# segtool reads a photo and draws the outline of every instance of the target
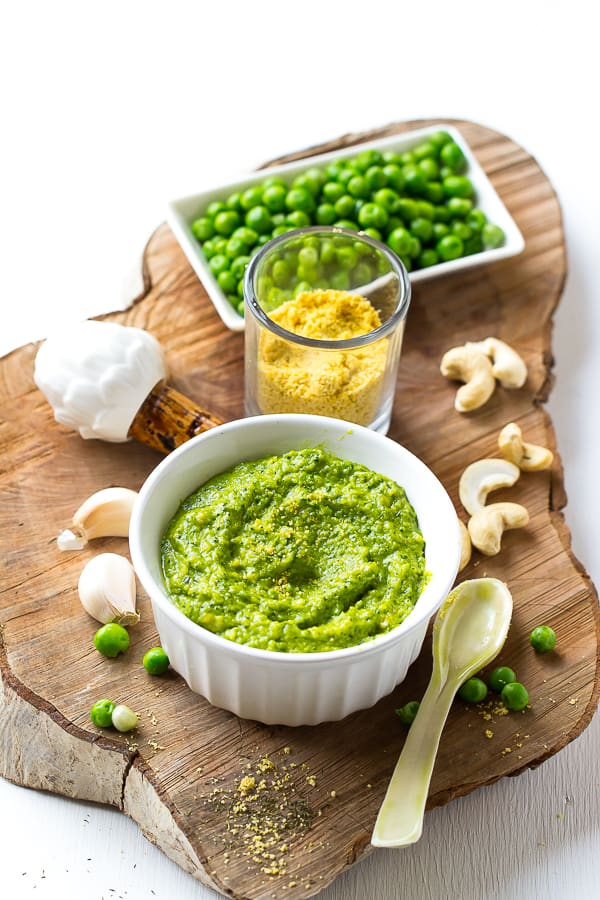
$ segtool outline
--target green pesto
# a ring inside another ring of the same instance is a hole
[[[337,458],[319,447],[242,463],[208,481],[184,501],[164,532],[161,548],[163,574],[168,593],[177,607],[195,623],[232,641],[267,650],[289,652],[328,651],[363,643],[398,626],[412,610],[427,580],[423,539],[415,513],[401,485],[358,464]]]

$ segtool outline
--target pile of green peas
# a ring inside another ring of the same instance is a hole
[[[243,314],[243,274],[253,253],[271,239],[292,230],[316,225],[340,227],[362,232],[387,244],[410,272],[501,246],[505,239],[503,229],[488,220],[483,211],[476,207],[475,189],[466,171],[467,161],[461,148],[445,130],[429,134],[421,143],[404,152],[366,149],[347,159],[337,159],[323,166],[313,166],[289,182],[278,175],[266,176],[260,183],[211,203],[190,226],[220,287],[238,313]]]

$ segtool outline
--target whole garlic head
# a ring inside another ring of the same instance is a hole
[[[34,372],[35,383],[53,407],[56,421],[79,432],[83,438],[93,438],[113,442],[128,441],[128,431],[137,412],[154,387],[168,375],[161,345],[151,334],[141,329],[109,322],[87,320],[62,329],[42,343],[36,357]]]

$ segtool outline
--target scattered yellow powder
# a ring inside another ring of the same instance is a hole
[[[245,795],[252,791],[256,786],[256,782],[254,777],[250,776],[244,776],[241,780],[237,790],[242,794]]]
[[[259,340],[257,370],[257,393],[258,405],[263,413],[306,413],[336,417],[367,425],[375,419],[384,378],[388,344],[387,337],[358,349],[342,350],[305,347],[282,339],[264,331]],[[313,339],[334,341],[351,339],[369,333],[381,325],[379,314],[366,298],[345,291],[317,290],[304,293],[280,306],[270,314],[273,321],[289,332]]]

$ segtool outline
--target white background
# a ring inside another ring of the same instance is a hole
[[[70,3],[60,1],[4,4],[0,16],[0,162],[0,354],[42,336],[63,317],[79,319],[123,306],[136,284],[138,258],[149,234],[164,218],[166,200],[234,178],[272,157],[338,136],[413,117],[469,118],[507,134],[535,156],[557,190],[562,205],[569,256],[569,279],[555,322],[556,384],[549,403],[564,464],[569,503],[566,512],[576,554],[599,585],[597,448],[599,444],[600,326],[599,181],[597,103],[599,49],[590,0],[512,2],[325,2],[138,2]],[[600,724],[598,714],[581,737],[537,770],[496,784],[427,815],[421,843],[407,851],[376,851],[321,894],[325,900],[487,898],[597,898],[600,839]],[[0,779],[2,895],[8,898],[170,898],[202,900],[215,896],[172,864],[118,812],[20,788]]]

